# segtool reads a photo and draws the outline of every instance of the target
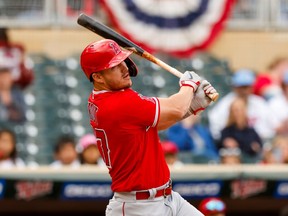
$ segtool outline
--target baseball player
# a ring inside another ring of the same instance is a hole
[[[169,168],[166,163],[158,135],[158,130],[163,130],[191,114],[196,114],[202,111],[212,102],[205,94],[217,92],[208,81],[202,80],[196,73],[186,71],[179,80],[180,88],[179,92],[167,98],[146,97],[131,89],[132,83],[130,78],[137,75],[137,67],[129,57],[132,52],[127,50],[122,50],[117,43],[111,40],[105,39],[90,44],[82,51],[80,59],[82,70],[93,85],[93,90],[88,100],[88,109],[91,125],[97,138],[97,145],[105,162],[112,180],[111,188],[114,194],[106,209],[106,216],[134,216],[138,215],[153,216],[181,216],[188,215],[198,216],[203,214],[186,201],[176,192],[172,191]]]

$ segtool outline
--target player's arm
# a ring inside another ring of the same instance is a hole
[[[158,129],[161,130],[165,129],[171,126],[175,123],[193,114],[196,115],[203,111],[209,106],[212,101],[207,95],[217,93],[216,89],[206,80],[203,80],[197,88],[195,92],[192,91],[192,96],[190,97],[187,95],[191,94],[191,89],[182,87],[178,93],[172,96],[166,100],[164,99],[160,99],[160,120],[158,124]],[[176,107],[175,104],[180,105],[182,102],[182,107]],[[188,110],[182,109],[187,106],[188,103]],[[181,90],[184,89],[184,92]]]
[[[169,127],[186,117],[194,95],[194,93],[197,89],[201,81],[201,79],[196,73],[187,71],[181,76],[179,83],[181,88],[180,89],[178,93],[172,95],[168,98],[159,98],[160,108],[160,115],[159,119],[158,126],[157,125],[158,130],[163,130]]]

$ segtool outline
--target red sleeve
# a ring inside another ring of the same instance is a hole
[[[123,120],[132,124],[139,125],[147,127],[154,127],[158,124],[160,111],[159,102],[158,98],[152,97],[147,97],[140,94],[132,90],[128,90],[123,99],[124,100],[120,103],[124,105],[123,109],[126,109],[122,113],[124,117],[124,119]]]

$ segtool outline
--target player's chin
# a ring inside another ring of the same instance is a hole
[[[118,90],[130,88],[132,85],[132,81],[131,80],[128,82],[123,82],[117,86],[114,87],[113,90]]]
[[[132,81],[128,83],[125,87],[125,88],[129,88],[132,87]]]
[[[128,88],[132,86],[132,81],[129,76],[129,79],[125,79],[123,83],[123,85],[127,86],[125,87]]]

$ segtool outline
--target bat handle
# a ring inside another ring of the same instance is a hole
[[[182,75],[182,73],[175,68],[170,66],[171,65],[167,65],[170,67],[166,69],[168,70],[168,71],[176,76],[180,78]],[[219,95],[220,94],[216,92],[216,93],[207,94],[207,95],[212,101],[216,101],[218,99]],[[165,64],[167,63],[162,62]]]
[[[179,78],[182,76],[182,73],[175,68],[169,65],[152,55],[147,52],[144,52],[142,56],[143,57],[153,62],[169,72]],[[219,95],[219,93],[215,92],[217,93],[207,94],[207,95],[212,101],[216,101],[218,99]]]

